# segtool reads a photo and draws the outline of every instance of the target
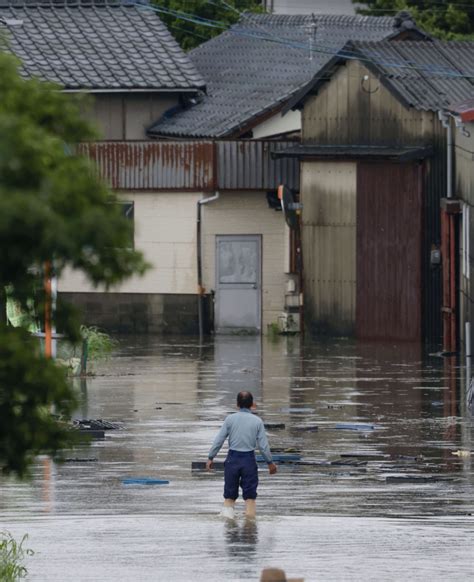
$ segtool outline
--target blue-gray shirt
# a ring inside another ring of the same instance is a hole
[[[272,458],[263,422],[259,417],[251,413],[249,409],[245,408],[241,408],[239,412],[227,416],[222,427],[217,435],[209,452],[208,458],[212,460],[218,453],[228,436],[230,450],[242,452],[254,451],[258,447],[263,457],[267,463],[272,463]]]

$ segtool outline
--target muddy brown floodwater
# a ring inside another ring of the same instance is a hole
[[[92,418],[121,423],[122,429],[106,431],[105,438],[65,453],[77,461],[60,464],[44,458],[36,461],[32,483],[21,484],[9,479],[0,481],[0,529],[7,529],[17,537],[29,533],[28,546],[36,552],[27,562],[30,581],[209,581],[258,580],[262,568],[274,565],[285,569],[288,575],[304,577],[306,581],[389,581],[412,580],[449,581],[473,579],[474,485],[473,457],[452,454],[461,451],[472,451],[474,431],[466,395],[465,368],[452,360],[431,355],[417,346],[372,345],[343,340],[301,344],[298,338],[217,337],[200,348],[194,339],[121,338],[120,347],[110,361],[97,367],[97,375],[77,385],[83,397],[75,418]],[[257,521],[245,522],[240,501],[235,522],[226,522],[218,515],[222,498],[222,474],[191,473],[191,461],[204,461],[213,438],[226,414],[233,410],[237,391],[251,389],[258,403],[258,412],[267,424],[286,426],[267,430],[273,450],[298,450],[306,464],[283,464],[273,478],[261,467]],[[167,485],[123,485],[123,478],[148,477],[169,480]]]

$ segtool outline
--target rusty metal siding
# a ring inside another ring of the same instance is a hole
[[[216,189],[225,190],[273,190],[283,183],[295,190],[299,190],[299,161],[294,159],[272,159],[272,152],[287,148],[292,142],[254,141],[244,141],[235,140],[218,142],[205,141],[173,142],[144,141],[104,142],[87,143],[79,145],[79,151],[90,158],[97,164],[100,175],[108,182],[113,189],[122,190],[149,190],[211,191]]]
[[[421,164],[359,163],[357,171],[357,272],[356,333],[358,338],[374,340],[380,339],[389,340],[418,341],[422,339],[422,233],[423,211],[421,169]]]
[[[299,190],[299,160],[285,158],[281,159],[272,159],[272,152],[279,151],[288,147],[295,142],[289,142],[242,140],[225,141],[216,141],[217,169],[217,187],[221,190],[273,190],[283,183],[293,190]]]
[[[185,190],[201,191],[212,190],[214,185],[213,174],[213,142],[139,142],[98,142],[79,145],[79,151],[90,158],[97,164],[100,175],[108,182],[113,189],[122,190]]]

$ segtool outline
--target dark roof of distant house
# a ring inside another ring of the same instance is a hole
[[[0,34],[7,32],[8,50],[16,55],[21,61],[21,74],[25,77],[34,77],[61,84],[65,89],[94,91],[125,90],[185,90],[205,87],[205,82],[190,59],[182,50],[156,14],[146,6],[117,1],[83,0],[22,0],[0,0]]]
[[[198,104],[162,119],[148,131],[153,135],[200,137],[219,137],[240,135],[257,122],[277,111],[303,86],[350,40],[378,40],[406,33],[421,39],[427,36],[417,29],[409,15],[405,13],[394,18],[383,17],[336,15],[295,16],[287,15],[266,15],[246,14],[229,30],[201,45],[189,53],[196,66],[206,80],[207,92]]]
[[[408,41],[394,43],[385,41],[375,42],[351,42],[324,68],[289,102],[288,108],[295,108],[301,105],[308,95],[316,92],[322,84],[326,83],[338,65],[350,59],[360,60],[367,68],[380,78],[381,83],[397,96],[400,101],[407,106],[422,110],[436,111],[448,108],[453,103],[474,97],[474,42],[466,41],[432,41],[428,42]]]

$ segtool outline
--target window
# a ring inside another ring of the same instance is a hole
[[[129,243],[128,248],[134,248],[134,202],[118,202],[121,209],[122,216],[124,216],[127,220],[131,221],[132,227],[130,234],[130,239]]]

